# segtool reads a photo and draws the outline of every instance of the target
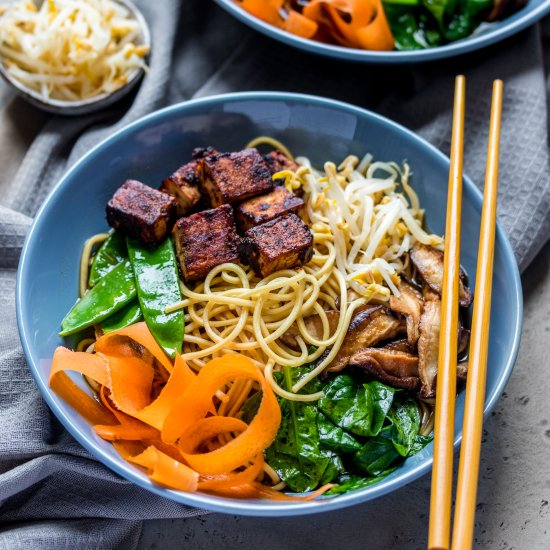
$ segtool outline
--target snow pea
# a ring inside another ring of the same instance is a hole
[[[143,316],[137,299],[133,299],[135,300],[129,303],[121,309],[110,316],[101,323],[101,327],[104,333],[107,333],[124,328],[142,320]]]
[[[131,263],[127,260],[118,265],[108,273],[80,299],[76,303],[63,320],[61,325],[62,329],[59,336],[66,336],[80,331],[104,320],[121,309],[136,297],[136,287]]]
[[[93,259],[90,270],[89,281],[89,286],[92,287],[100,281],[104,276],[115,268],[119,264],[128,258],[128,254],[126,244],[125,237],[117,232],[113,232],[100,247]]]
[[[127,246],[130,260],[134,269],[138,297],[142,313],[149,329],[159,344],[171,358],[176,352],[181,353],[184,331],[184,316],[182,309],[169,314],[164,313],[166,307],[181,300],[181,295],[176,257],[172,242],[169,237],[155,249],[151,250],[144,247],[136,240],[127,238]]]

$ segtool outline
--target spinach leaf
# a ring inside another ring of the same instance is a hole
[[[319,484],[331,482],[344,469],[340,458],[332,451],[320,448],[320,438],[318,426],[318,419],[319,413],[313,404],[280,399],[282,416],[281,426],[274,442],[266,451],[266,459],[292,491],[301,492],[315,489]],[[286,388],[290,389],[309,369],[305,368],[284,368],[284,381]],[[304,388],[308,392],[315,391],[320,383],[315,380]],[[280,383],[281,375],[278,375],[278,382]]]
[[[372,390],[368,384],[361,384],[355,379],[348,375],[337,375],[324,389],[325,397],[318,401],[318,407],[332,422],[346,431],[359,436],[370,436],[374,412],[374,398]]]
[[[379,482],[390,474],[397,468],[393,467],[374,477],[366,477],[354,474],[345,473],[337,478],[338,484],[325,493],[327,495],[335,495],[342,494],[367,487]]]
[[[380,431],[379,435],[371,438],[366,443],[354,456],[354,464],[360,469],[373,476],[379,476],[391,466],[394,461],[401,457],[397,451],[392,439],[393,426],[388,426]]]
[[[441,27],[443,34],[448,41],[454,41],[470,35],[479,25],[483,20],[486,14],[491,8],[493,4],[493,0],[465,0],[458,3],[455,10],[453,10],[448,19]]]
[[[373,419],[370,433],[374,436],[378,435],[383,426],[385,420],[388,413],[391,408],[396,390],[376,380],[368,383],[373,395]]]
[[[252,421],[258,410],[263,396],[263,392],[259,391],[252,395],[244,404],[242,408],[242,413],[241,418],[244,422],[248,424]]]
[[[420,413],[416,402],[411,396],[397,395],[393,405],[388,414],[388,418],[392,424],[392,438],[395,448],[401,456],[405,457],[410,455],[413,446],[420,427]]]
[[[409,457],[418,453],[428,444],[433,440],[433,436],[427,436],[417,435],[415,438],[409,454]]]
[[[317,421],[320,443],[322,447],[337,453],[352,453],[357,451],[361,448],[361,444],[353,437],[338,426],[334,425],[323,413],[319,412],[318,414]]]
[[[384,8],[394,39],[396,49],[402,51],[423,49],[438,46],[444,44],[444,38],[441,33],[437,24],[429,13],[421,7],[413,7],[402,5],[394,1],[384,0]]]

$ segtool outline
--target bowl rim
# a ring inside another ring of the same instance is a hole
[[[104,92],[98,95],[84,99],[74,101],[51,98],[44,99],[39,93],[31,89],[13,76],[5,66],[3,61],[0,57],[0,75],[12,89],[22,97],[36,106],[51,112],[80,114],[92,111],[108,105],[122,97],[135,86],[144,73],[144,68],[137,68],[128,74],[128,80],[121,86],[110,92]],[[138,7],[132,0],[111,0],[117,3],[123,5],[137,22],[140,28],[141,35],[140,45],[152,47],[151,33],[147,21]]]
[[[73,174],[79,170],[81,165],[91,160],[93,156],[107,148],[115,141],[146,126],[152,121],[165,118],[178,111],[224,103],[255,100],[260,101],[296,101],[305,104],[332,108],[385,124],[414,141],[419,141],[441,160],[448,164],[449,158],[424,139],[405,127],[383,116],[345,102],[311,95],[281,92],[237,92],[195,99],[175,104],[153,112],[129,124],[100,142],[76,162],[65,174],[51,191],[37,213],[23,245],[16,280],[16,316],[21,342],[29,368],[47,404],[71,435],[94,457],[120,476],[153,493],[183,504],[216,512],[263,517],[293,516],[332,511],[377,498],[405,486],[428,472],[433,464],[433,455],[402,476],[326,500],[295,503],[267,503],[263,501],[259,507],[257,501],[230,499],[197,493],[186,493],[165,488],[154,484],[143,476],[137,469],[112,457],[77,429],[63,409],[62,403],[41,378],[39,366],[32,361],[30,335],[27,331],[27,321],[23,306],[25,299],[24,291],[29,251],[41,219],[44,214],[68,186]],[[501,376],[494,390],[485,401],[484,416],[494,407],[508,381],[517,357],[521,335],[523,312],[522,288],[519,271],[511,245],[501,225],[497,220],[496,240],[503,243],[501,252],[511,269],[509,273],[518,305],[512,342],[512,352],[503,368]],[[473,199],[481,205],[482,194],[468,177],[464,175],[464,185],[475,194]],[[462,438],[461,433],[454,438],[455,450]]]
[[[477,50],[509,37],[526,28],[550,13],[550,2],[544,1],[538,6],[529,8],[529,4],[502,21],[516,17],[507,23],[481,34],[474,34],[460,40],[441,46],[421,50],[399,51],[380,51],[364,50],[323,43],[294,35],[267,23],[250,14],[240,7],[235,0],[213,0],[221,7],[241,22],[259,32],[287,45],[315,54],[350,61],[378,64],[402,64],[414,62],[426,62],[460,55]]]

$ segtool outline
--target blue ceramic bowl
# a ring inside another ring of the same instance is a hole
[[[88,424],[48,388],[48,374],[54,349],[63,342],[58,335],[61,320],[76,300],[79,259],[83,243],[88,236],[106,229],[105,204],[120,184],[128,178],[137,178],[153,186],[187,160],[194,147],[212,145],[221,150],[238,150],[255,136],[267,134],[284,141],[295,154],[307,155],[320,166],[326,159],[341,160],[349,153],[361,155],[369,151],[380,160],[409,160],[413,171],[412,181],[426,210],[429,227],[437,233],[443,233],[449,161],[443,154],[408,130],[380,116],[350,105],[317,97],[291,94],[254,92],[225,95],[192,101],[169,107],[145,117],[113,135],[92,150],[71,169],[53,190],[37,215],[26,241],[19,266],[16,297],[19,331],[29,366],[47,403],[72,435],[99,460],[125,478],[155,493],[185,504],[221,512],[263,516],[294,515],[332,510],[369,500],[393,491],[429,471],[432,463],[432,445],[410,458],[390,476],[376,485],[348,494],[315,502],[297,503],[239,500],[173,491],[154,484],[142,473],[121,458],[109,443],[97,437]],[[494,291],[485,413],[495,405],[510,375],[519,346],[522,314],[522,298],[519,274],[511,248],[502,228],[498,225],[496,238]],[[463,205],[462,262],[470,274],[474,274],[482,197],[471,181],[465,178]],[[464,397],[463,393],[458,398],[455,443],[460,441]]]
[[[530,26],[550,12],[550,0],[530,0],[524,8],[504,20],[488,25],[466,38],[440,47],[422,50],[381,52],[349,48],[327,44],[304,38],[291,34],[265,22],[250,14],[240,7],[235,0],[215,0],[219,5],[239,20],[254,29],[274,39],[301,50],[318,54],[350,61],[386,64],[393,64],[428,61],[450,57],[470,52],[495,43],[508,37]]]

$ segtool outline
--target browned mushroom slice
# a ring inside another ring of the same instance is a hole
[[[391,339],[405,331],[405,325],[402,320],[397,318],[386,306],[375,306],[361,311],[353,316],[341,347],[336,356],[326,370],[330,372],[336,372],[341,370],[347,366],[352,355],[364,348],[370,347],[381,341]]]
[[[383,349],[403,352],[411,354],[414,354],[416,350],[416,346],[411,346],[406,338],[393,341],[386,344]]]
[[[418,353],[419,361],[418,366],[419,376],[422,383],[420,394],[423,398],[435,397],[435,382],[437,373],[440,332],[440,299],[435,300],[426,300],[424,306],[424,310],[420,319],[420,333],[418,341]]]
[[[410,345],[415,346],[419,337],[419,323],[424,305],[424,301],[421,294],[414,288],[402,279],[397,287],[400,293],[399,297],[392,295],[389,302],[392,310],[404,315],[406,319],[407,331],[407,338]]]
[[[465,383],[467,378],[468,367],[468,363],[466,362],[462,362],[457,364],[457,380],[458,382]]]
[[[463,325],[461,321],[459,320],[458,336],[458,340],[457,353],[460,354],[466,351],[469,342],[470,330],[466,329]]]
[[[355,354],[350,358],[349,365],[352,367],[361,369],[380,381],[393,387],[406,389],[411,391],[420,389],[421,383],[418,373],[418,357],[412,354],[384,348],[366,348]]]
[[[323,336],[323,325],[319,315],[312,315],[304,318],[304,321],[307,331],[310,335],[317,339],[321,339]],[[280,341],[292,350],[299,351],[300,347],[297,340],[297,337],[300,333],[295,323],[280,337]],[[326,312],[329,325],[329,334],[332,335],[337,328],[339,317],[339,312],[332,310]]]
[[[416,243],[411,250],[410,256],[413,263],[426,283],[441,296],[444,264],[444,253],[431,246]],[[471,290],[464,283],[466,276],[461,268],[459,284],[459,302],[461,306],[467,307],[471,304],[473,297]]]

